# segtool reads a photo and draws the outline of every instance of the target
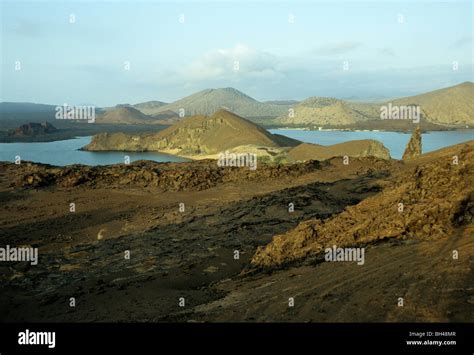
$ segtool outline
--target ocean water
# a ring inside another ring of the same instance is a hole
[[[314,131],[283,129],[274,129],[269,132],[282,135],[305,142],[323,145],[331,145],[351,140],[372,139],[382,142],[390,151],[391,157],[397,159],[401,159],[405,148],[411,136],[411,133],[362,131],[363,132],[337,131]],[[422,133],[422,150],[424,154],[445,147],[474,139],[474,130],[458,130],[456,131],[437,131]]]
[[[151,152],[90,152],[77,150],[89,143],[92,137],[80,137],[73,139],[49,142],[21,143],[0,143],[0,161],[15,161],[15,156],[19,155],[23,161],[31,161],[60,166],[75,164],[92,165],[104,165],[120,163],[124,163],[124,157],[128,154],[131,162],[139,160],[150,160],[160,162],[180,162],[187,161],[187,159],[159,153]]]
[[[131,162],[138,160],[150,160],[160,162],[180,162],[187,161],[187,159],[159,153],[149,152],[90,152],[77,150],[90,142],[91,137],[80,137],[73,139],[59,141],[35,143],[0,143],[0,161],[15,162],[15,156],[19,155],[23,161],[31,161],[60,166],[75,164],[92,165],[103,165],[123,163],[126,155],[130,157]],[[390,151],[391,157],[401,159],[406,145],[411,135],[406,133],[392,132],[375,132],[371,131],[363,132],[335,131],[313,131],[282,129],[276,129],[269,132],[287,136],[305,142],[323,145],[331,145],[351,140],[374,139],[383,143]],[[470,140],[474,140],[474,130],[461,130],[457,131],[427,132],[422,134],[422,146],[423,152],[428,152]]]

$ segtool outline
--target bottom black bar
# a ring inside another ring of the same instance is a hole
[[[355,323],[347,324],[309,323],[305,324],[295,323],[268,323],[263,324],[247,323],[195,323],[115,324],[96,323],[92,324],[16,324],[0,324],[0,354],[5,355],[26,353],[69,354],[79,353],[84,354],[104,351],[106,355],[114,352],[135,354],[148,353],[167,353],[181,351],[226,353],[230,351],[247,352],[264,351],[265,355],[271,351],[289,349],[293,355],[298,351],[317,353],[366,353],[370,350],[380,354],[440,353],[459,354],[474,354],[474,324],[446,323]]]

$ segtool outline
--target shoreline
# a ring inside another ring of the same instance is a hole
[[[83,141],[83,146],[77,148],[73,147],[71,151],[78,151],[94,153],[117,153],[126,155],[129,154],[146,154],[155,155],[163,157],[165,161],[155,160],[153,156],[143,157],[131,157],[131,161],[146,160],[160,162],[168,162],[177,163],[170,158],[179,158],[186,162],[199,161],[208,159],[217,161],[219,153],[214,154],[194,155],[179,154],[179,152],[169,151],[131,150],[91,150],[83,149],[89,144]],[[78,164],[88,166],[113,165],[122,163],[121,158],[115,162],[106,162],[106,164],[98,164],[79,157],[70,162],[60,162],[44,160],[40,157],[33,157],[25,159],[34,163],[54,165],[55,166],[68,166]],[[470,141],[474,138],[474,129],[465,129],[453,131],[445,131],[445,133],[464,132],[472,132],[473,138],[467,137],[465,141],[455,142],[448,145],[427,149],[431,150],[423,150],[423,154],[438,150],[451,145],[462,143]],[[379,138],[374,137],[364,139],[373,139],[383,144],[390,151],[391,159],[396,160],[401,160],[401,156],[389,145]],[[16,143],[45,143],[54,144],[54,142],[63,142],[68,140],[63,139],[49,142],[14,142]],[[350,133],[356,133],[366,134],[379,133],[378,131],[350,131]],[[347,132],[343,134],[349,134],[346,130],[328,130],[320,132],[335,132],[335,135],[340,132]],[[88,136],[91,141],[93,136],[88,135],[86,136],[75,136],[69,140],[77,140]],[[302,131],[299,129],[274,129],[279,132],[283,130],[297,132]],[[11,157],[6,155],[0,159],[7,162],[13,161]],[[327,147],[339,143],[327,144],[321,141],[318,145]],[[352,137],[351,139],[344,140],[344,142],[356,141],[363,138]],[[436,131],[430,131],[428,132],[423,132],[423,135],[435,133],[442,134],[442,132]],[[314,142],[302,140],[300,137],[301,143],[315,144]],[[387,134],[392,132],[380,132],[381,133]],[[21,144],[18,152],[21,153]],[[309,135],[317,135],[314,133],[309,133]],[[392,133],[403,133],[401,132],[394,132]],[[405,133],[403,136],[407,136]]]
[[[54,135],[63,134],[63,136],[57,136],[41,135],[29,137],[18,137],[0,136],[0,143],[44,143],[74,139],[91,136],[100,133],[86,132],[82,135],[80,132],[68,134],[68,132],[61,132]],[[332,132],[376,132],[395,133],[410,134],[413,130],[397,129],[362,129],[340,128],[325,128],[317,129],[313,127],[294,127],[288,126],[284,127],[278,126],[261,126],[268,131],[272,130],[279,131],[283,131],[287,130],[292,131]],[[446,127],[446,129],[432,129],[422,130],[422,133],[439,132],[467,131],[472,130],[474,131],[474,127]],[[140,133],[145,133],[149,131],[137,132]],[[130,133],[125,131],[122,133]],[[114,134],[117,131],[113,130]]]
[[[319,129],[309,128],[287,127],[273,127],[264,129],[270,130],[283,131],[287,130],[296,131],[303,131],[326,132],[379,132],[392,133],[411,134],[412,130],[395,130],[373,129],[356,129],[334,128],[325,128]],[[441,132],[467,131],[471,130],[474,131],[474,127],[467,128],[454,128],[443,130],[422,130],[422,133]]]

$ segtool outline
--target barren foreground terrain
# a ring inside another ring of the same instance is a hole
[[[442,197],[460,208],[445,234],[382,237],[356,241],[366,247],[364,266],[349,262],[327,262],[311,237],[300,247],[308,252],[296,257],[293,253],[303,221],[321,221],[328,232],[335,233],[334,224],[348,220],[347,213],[357,222],[369,208],[377,215],[377,203],[369,203],[383,194],[383,201],[390,201],[390,193],[406,183],[417,186],[438,177],[424,174],[434,165],[444,166],[455,155],[461,157],[456,172],[462,181],[472,181],[473,141],[422,156],[408,163],[374,158],[354,158],[345,166],[341,158],[283,166],[259,166],[255,172],[242,168],[218,168],[215,162],[168,163],[138,162],[132,164],[101,167],[70,166],[62,168],[24,162],[19,165],[0,162],[0,230],[2,245],[39,247],[39,265],[3,262],[0,269],[0,321],[101,321],[320,321],[324,322],[445,321],[471,321],[474,317],[474,289],[473,194],[465,190],[459,192],[463,199],[458,205],[447,195]],[[288,235],[288,249],[279,250],[279,239],[271,243],[275,235]],[[377,236],[376,217],[365,220],[364,228]],[[409,197],[416,207],[433,191]],[[442,210],[428,224],[435,227],[444,215]],[[388,207],[381,206],[378,219],[383,220]],[[420,218],[432,218],[413,208]],[[346,235],[345,225],[340,225],[341,236]],[[77,301],[75,307],[70,307],[71,296]],[[71,212],[69,203],[75,203],[75,211]],[[403,307],[398,307],[399,297],[403,298]],[[294,299],[294,306],[289,306],[289,298]],[[290,203],[294,204],[294,212],[289,211]],[[414,181],[400,181],[408,176]],[[447,175],[438,178],[451,180]]]

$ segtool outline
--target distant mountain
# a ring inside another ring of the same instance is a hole
[[[464,82],[464,83],[454,86],[414,96],[402,98],[391,101],[393,105],[419,105],[423,115],[428,122],[452,126],[474,125],[474,83],[470,82]]]
[[[358,129],[377,129],[412,130],[413,121],[407,120],[380,120],[381,107],[390,104],[396,106],[409,106],[418,105],[421,109],[421,123],[423,129],[442,129],[447,126],[454,127],[474,126],[474,83],[466,82],[458,85],[414,96],[377,102],[366,103],[357,101],[347,101],[334,98],[312,97],[300,102],[293,100],[280,100],[261,102],[233,88],[206,89],[168,104],[161,101],[151,101],[139,103],[134,105],[122,104],[104,109],[96,108],[96,114],[100,115],[99,122],[108,123],[125,123],[129,124],[152,123],[172,124],[186,117],[197,115],[213,115],[216,111],[223,109],[262,124],[271,125],[319,126]],[[26,115],[33,113],[55,114],[56,105],[49,105],[29,103],[1,102],[0,107],[0,118],[9,118],[16,114]]]
[[[101,115],[96,118],[96,123],[107,124],[154,124],[159,123],[154,118],[144,114],[135,108],[131,107],[123,106],[125,107],[114,108],[116,109],[110,109],[106,111]]]
[[[315,97],[311,97],[299,103],[283,115],[277,118],[277,122],[281,124],[298,125],[342,126],[353,124],[358,122],[365,121],[378,117],[380,105],[348,102],[333,98]]]
[[[54,115],[56,109],[56,105],[41,104],[22,102],[0,102],[0,114],[28,113],[53,113]]]
[[[137,109],[143,113],[149,115],[156,113],[156,110],[161,107],[167,105],[167,103],[160,101],[146,101],[148,102],[138,103],[131,106]]]
[[[233,88],[221,88],[219,89],[209,89],[201,91],[166,105],[157,108],[153,110],[153,114],[168,110],[170,110],[179,114],[181,109],[185,111],[182,113],[186,116],[201,115],[211,115],[218,110],[223,109],[243,117],[249,118],[254,117],[276,117],[288,111],[289,105],[281,104],[273,104],[260,102],[245,94]]]
[[[94,136],[90,144],[83,149],[97,151],[104,150],[137,151],[158,151],[176,155],[187,156],[211,155],[241,146],[254,147],[280,147],[298,145],[298,141],[272,134],[259,126],[245,119],[225,110],[221,109],[210,116],[198,115],[183,119],[169,128],[156,133],[137,135],[130,135],[119,133],[110,134],[104,133]]]
[[[299,103],[299,101],[295,100],[272,100],[268,101],[264,101],[263,103],[275,105],[283,105],[290,106],[295,105]]]
[[[113,107],[109,107],[106,109],[110,110],[115,108],[130,107],[135,108],[142,112],[143,113],[148,114],[152,113],[158,108],[167,104],[167,103],[160,101],[155,101],[150,101],[134,104],[124,103],[126,104],[118,104]]]
[[[381,107],[389,105],[396,106],[420,106],[421,119],[422,123],[450,126],[474,126],[474,83],[466,82],[459,85],[414,96],[376,103],[369,103],[346,101],[333,98],[313,97],[307,99],[294,106],[292,111],[287,112],[276,119],[277,124],[290,125],[303,125],[336,126],[356,128],[358,124],[365,127],[373,121],[377,129],[390,128],[398,123],[397,120],[380,120]],[[404,122],[399,125],[409,129],[413,123],[409,120],[398,120]]]

